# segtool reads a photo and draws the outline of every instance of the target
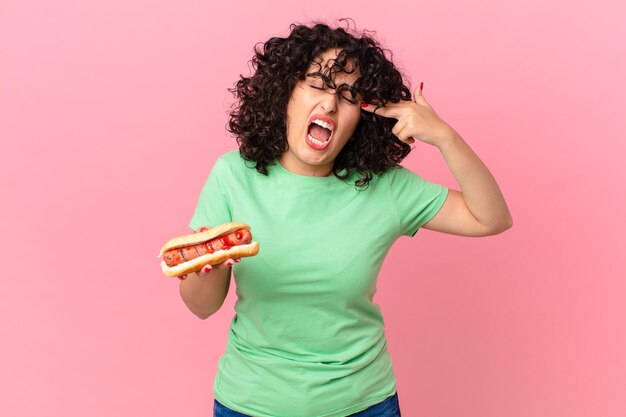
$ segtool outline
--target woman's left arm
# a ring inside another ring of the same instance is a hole
[[[362,106],[364,110],[374,112],[378,115],[398,119],[392,131],[401,141],[411,144],[416,138],[439,148],[450,170],[459,184],[461,191],[450,189],[445,203],[434,217],[422,226],[426,229],[464,236],[485,236],[498,234],[512,227],[512,218],[504,198],[493,175],[475,153],[457,132],[437,115],[433,108],[426,101],[419,87],[415,90],[414,101],[402,101],[398,103],[388,103],[383,108],[372,105]]]
[[[485,236],[498,234],[512,227],[512,218],[504,198],[493,176],[485,165],[461,137],[456,132],[452,131],[447,140],[441,142],[438,146],[450,170],[461,187],[462,192],[450,189],[445,203],[436,215],[422,227],[426,229],[467,236]]]

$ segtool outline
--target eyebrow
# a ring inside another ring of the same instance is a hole
[[[323,80],[326,85],[326,83],[323,79],[324,73],[319,71],[314,72],[306,73],[306,77],[309,77],[321,79]],[[354,88],[353,84],[344,83],[337,85],[334,79],[330,79],[337,88],[341,85],[345,85],[349,87],[350,88]]]
[[[308,76],[321,78],[323,75],[323,73],[319,71],[315,71],[317,72],[310,72],[305,75]]]

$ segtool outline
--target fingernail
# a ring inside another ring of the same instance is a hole
[[[423,89],[423,84],[425,83],[421,82],[420,87],[420,91],[424,90]]]
[[[242,259],[235,259],[234,262],[239,263],[241,260]]]
[[[181,281],[186,279],[186,276],[178,276],[178,279],[181,280]]]
[[[212,267],[210,266],[206,266],[203,268],[203,272],[206,273],[210,272],[212,269]]]
[[[234,263],[234,261],[233,260],[229,260],[225,262],[225,265],[229,267],[231,267]]]
[[[363,102],[361,104],[362,109],[363,108],[369,107],[368,106],[368,104]]]

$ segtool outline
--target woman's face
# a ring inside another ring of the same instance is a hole
[[[280,156],[279,161],[284,168],[296,174],[308,176],[331,176],[334,161],[355,130],[359,121],[361,109],[359,97],[352,98],[348,91],[336,94],[336,90],[330,89],[322,90],[323,82],[320,75],[308,75],[305,80],[298,81],[293,90],[287,108],[286,116],[287,138],[289,149]],[[323,71],[339,53],[341,49],[329,49],[318,56],[321,60],[314,60],[307,70],[307,74]],[[335,74],[333,79],[336,87],[344,83],[351,85],[359,78],[358,70],[351,74],[340,72]]]

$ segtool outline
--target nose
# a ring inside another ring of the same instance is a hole
[[[332,113],[336,111],[337,103],[337,94],[329,93],[327,91],[327,94],[324,94],[321,103],[321,107],[324,112],[328,113]]]

